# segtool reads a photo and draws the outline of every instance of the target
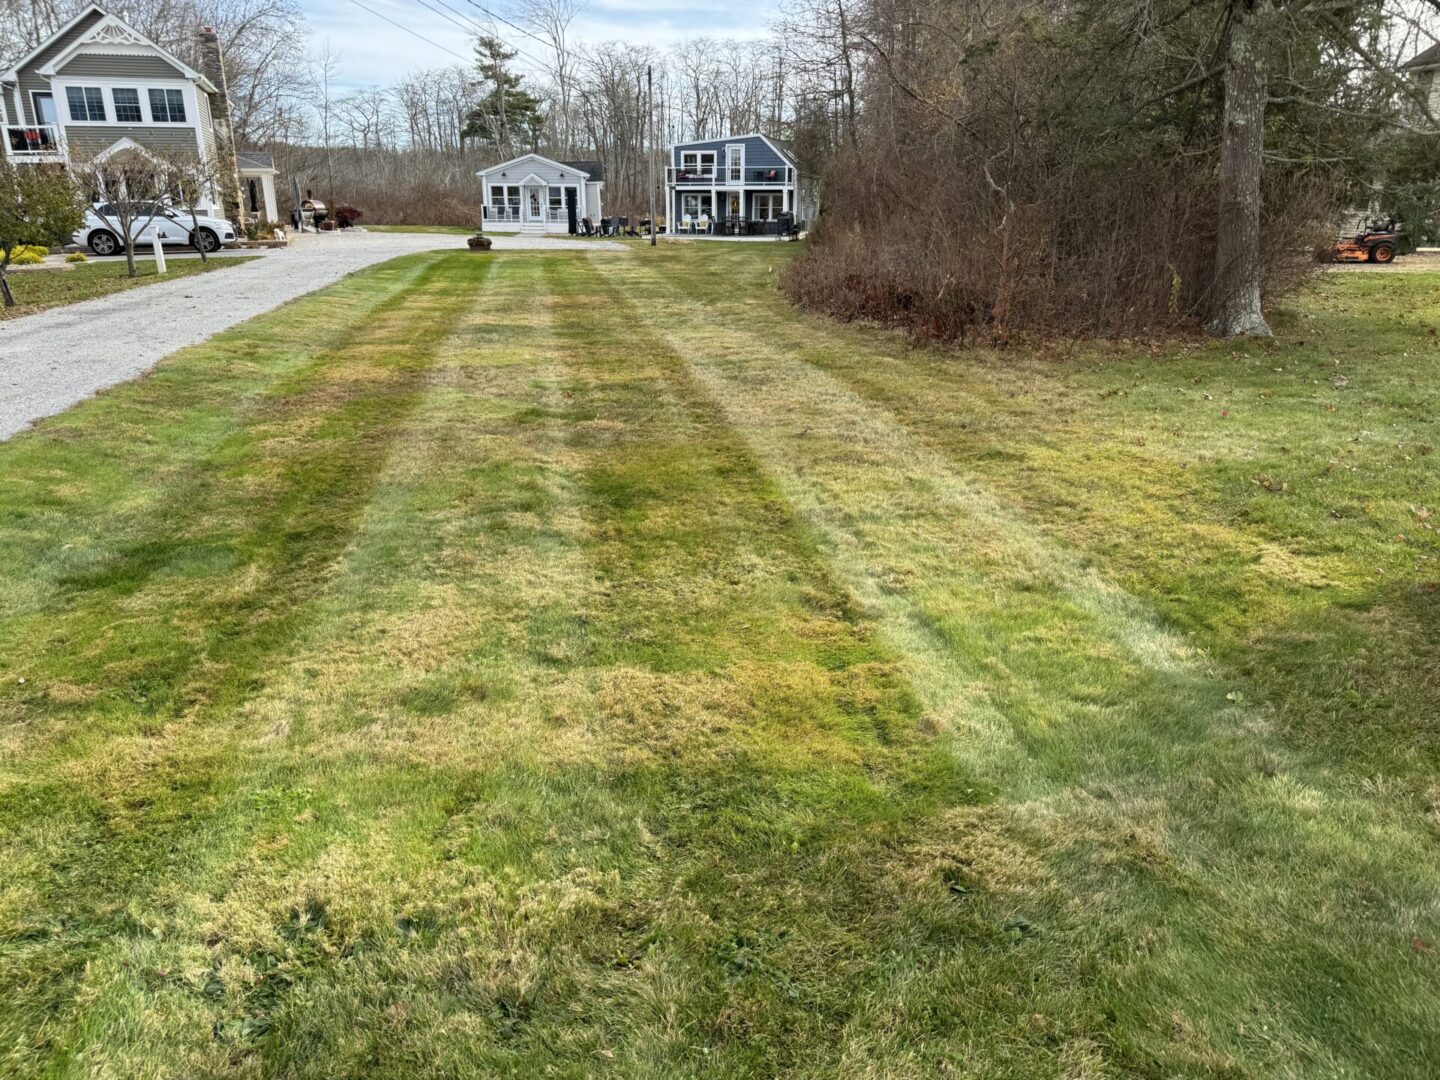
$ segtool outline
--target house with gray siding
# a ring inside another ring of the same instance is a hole
[[[569,231],[572,207],[577,222],[587,218],[598,224],[602,218],[603,166],[599,161],[558,161],[536,153],[527,153],[476,172],[482,191],[482,213],[485,229],[498,232],[541,233],[564,233]]]
[[[698,232],[732,235],[761,235],[778,233],[783,216],[790,222],[805,217],[807,209],[795,158],[781,143],[758,133],[678,143],[671,147],[665,180],[667,233],[675,234]]]
[[[198,70],[100,7],[91,5],[0,77],[0,120],[3,124],[3,150],[12,163],[66,163],[104,153],[120,145],[195,155],[216,165],[223,182],[201,200],[200,211],[237,220],[247,216],[275,220],[273,162],[258,154],[249,172],[240,165],[230,135],[223,64],[215,31],[201,27],[197,34]],[[261,213],[261,199],[247,200],[242,195],[249,177],[257,179],[256,193],[268,190],[271,197]]]

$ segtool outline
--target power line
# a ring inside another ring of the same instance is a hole
[[[468,34],[473,32],[472,26],[458,20],[452,17],[434,6],[426,0],[415,0],[422,5],[422,6],[438,15],[445,20]]]
[[[524,27],[519,25],[500,15],[474,0],[467,0],[471,5],[491,17],[532,39],[548,49],[552,44]]]
[[[368,7],[359,0],[351,0],[349,1],[368,13],[405,32],[433,47],[454,57],[468,64],[471,59],[431,40],[398,22]]]
[[[439,5],[465,21],[476,30],[483,32],[488,32],[488,28],[476,20],[470,17],[452,6],[444,0],[435,0]]]

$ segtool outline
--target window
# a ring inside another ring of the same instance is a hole
[[[783,194],[774,192],[758,192],[753,195],[753,214],[754,220],[765,221],[778,219],[783,209]]]
[[[77,122],[106,122],[106,117],[103,93],[100,87],[67,87],[66,92],[71,120]]]
[[[521,194],[519,186],[491,185],[491,206],[497,220],[518,220],[521,206]]]
[[[112,97],[115,109],[116,123],[143,123],[138,90],[131,88],[113,88]]]
[[[726,146],[728,180],[732,182],[743,182],[743,172],[744,149],[743,143]]]
[[[696,219],[703,215],[709,216],[711,211],[711,197],[708,193],[683,193],[682,198],[682,213]]]
[[[150,89],[148,92],[152,121],[156,123],[182,123],[186,121],[183,93],[177,89]]]
[[[563,208],[564,204],[564,196],[562,187],[552,186],[548,190],[548,200],[550,208],[555,209]]]
[[[713,176],[715,171],[715,163],[716,155],[714,151],[684,151],[681,155],[681,171],[690,175]]]

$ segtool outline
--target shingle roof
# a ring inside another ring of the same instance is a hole
[[[1405,69],[1413,69],[1440,66],[1440,42],[1424,50],[1404,65]]]
[[[236,151],[237,166],[241,169],[274,169],[274,158],[272,154],[249,151]]]
[[[588,174],[590,181],[597,182],[604,180],[604,164],[599,161],[565,161],[559,163],[575,170]]]

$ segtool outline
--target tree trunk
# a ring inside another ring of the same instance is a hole
[[[1232,0],[1227,64],[1225,72],[1223,125],[1219,167],[1218,229],[1212,315],[1206,330],[1222,338],[1239,335],[1269,336],[1271,332],[1261,310],[1262,255],[1261,250],[1261,191],[1266,107],[1268,94],[1263,41],[1265,23],[1272,10],[1271,0]]]

